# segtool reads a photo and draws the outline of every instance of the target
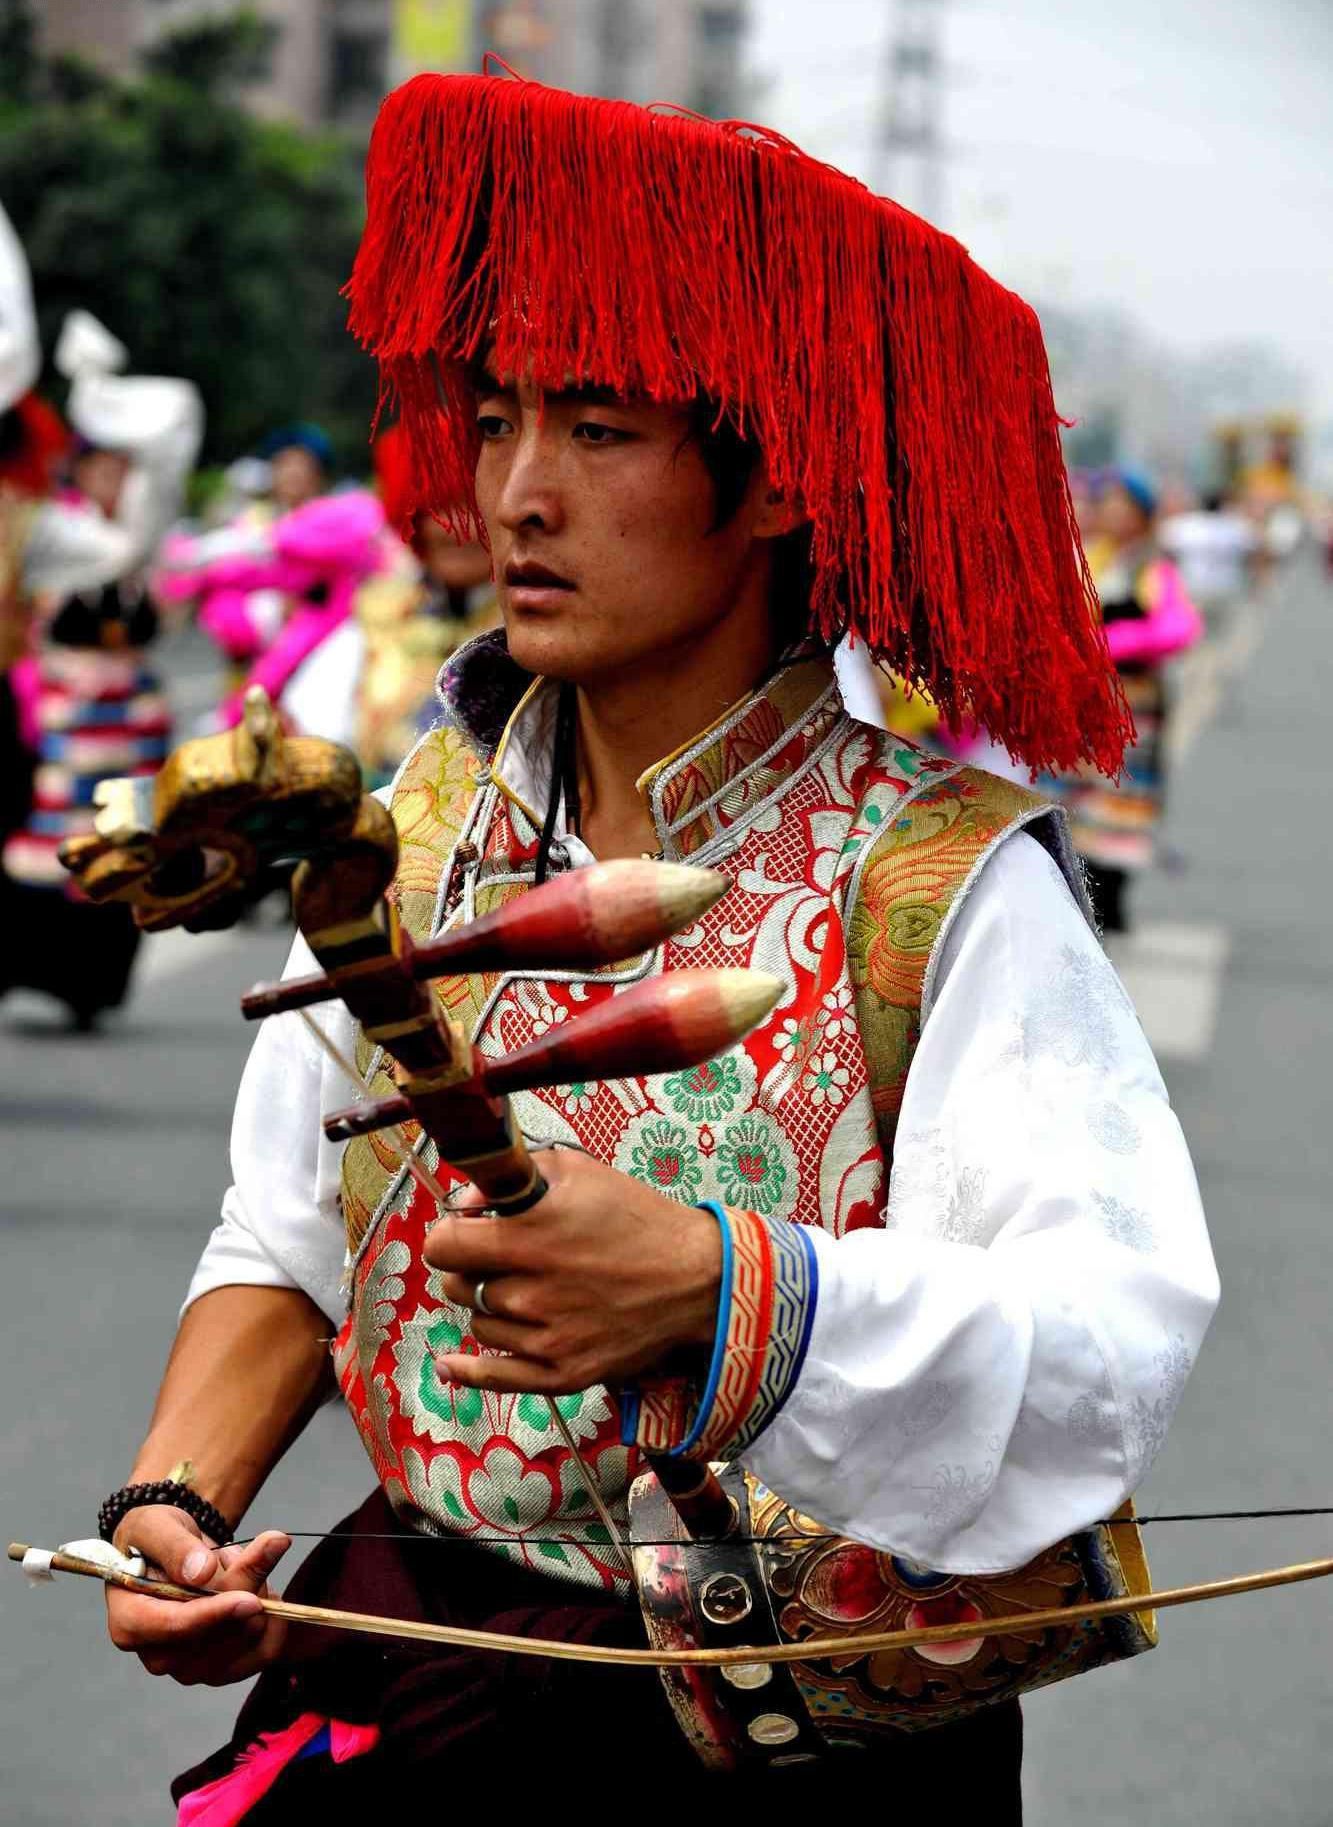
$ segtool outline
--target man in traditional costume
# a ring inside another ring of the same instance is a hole
[[[1155,536],[1159,502],[1152,481],[1141,472],[1127,467],[1109,471],[1099,480],[1098,535],[1087,543],[1088,562],[1097,588],[1110,653],[1135,720],[1135,737],[1125,754],[1120,778],[1113,783],[1087,765],[1072,774],[1048,778],[1042,785],[1068,809],[1073,840],[1083,866],[1095,914],[1105,934],[1129,931],[1131,883],[1154,864],[1165,795],[1171,698],[1168,663],[1203,638],[1204,620],[1187,590],[1180,569]]]
[[[26,260],[6,215],[0,209],[0,666],[0,708],[6,784],[0,865],[0,909],[10,941],[0,966],[0,992],[22,985],[62,1000],[81,1029],[125,995],[139,934],[126,907],[89,904],[56,859],[62,840],[91,827],[95,783],[107,773],[151,775],[169,747],[170,709],[143,657],[157,621],[142,575],[169,520],[179,510],[182,488],[202,434],[202,404],[192,383],[174,378],[123,375],[126,350],[87,312],[71,312],[57,345],[55,361],[72,382],[66,411],[79,441],[75,463],[88,490],[55,495],[56,467],[69,454],[70,431],[31,388],[41,369],[41,352]]]
[[[38,989],[63,1001],[80,1030],[125,1000],[140,935],[125,906],[90,904],[60,865],[56,852],[67,838],[92,828],[95,785],[105,775],[152,777],[170,748],[171,711],[148,654],[159,629],[146,572],[168,527],[183,505],[184,486],[203,437],[203,405],[195,385],[182,377],[126,375],[127,349],[90,314],[75,310],[67,318],[55,351],[55,363],[71,381],[67,412],[77,439],[73,460],[74,488],[49,506],[34,533],[38,552],[43,541],[100,559],[93,564],[28,566],[29,576],[47,575],[43,609],[34,619],[31,642],[10,673],[22,714],[20,727],[33,762],[33,804],[21,827],[8,835],[2,854],[9,916],[18,935],[0,984]],[[51,587],[63,569],[70,588]]]
[[[287,1633],[255,1600],[288,1542],[276,1533],[220,1547],[328,1385],[329,1358],[377,1472],[377,1492],[305,1565],[289,1597],[574,1641],[643,1643],[617,1541],[641,1451],[733,1462],[827,1529],[871,1545],[921,1593],[1013,1567],[1118,1509],[1158,1452],[1218,1292],[1189,1157],[1140,1027],[1097,942],[1062,817],[1025,788],[925,754],[844,714],[830,650],[846,634],[929,692],[953,722],[972,717],[1032,766],[1116,765],[1129,727],[1077,548],[1040,333],[1033,314],[929,226],[770,135],[493,78],[424,78],[388,99],[369,154],[369,223],[351,286],[352,320],[400,403],[421,503],[470,502],[492,551],[505,628],[460,650],[443,671],[441,722],[407,758],[389,797],[402,854],[392,899],[413,936],[464,921],[555,872],[642,851],[727,871],[733,890],[662,951],[607,972],[460,978],[440,985],[447,1008],[492,1055],[523,1043],[636,977],[686,964],[758,966],[783,978],[780,1004],[744,1044],[695,1071],[524,1094],[515,1103],[550,1189],[523,1218],[488,1219],[459,1175],[446,1211],[370,1137],[334,1149],[319,1124],[347,1087],[296,1017],[266,1027],[245,1070],[233,1130],[234,1182],[194,1279],[151,1429],[125,1489],[103,1506],[103,1533],[214,1595],[181,1606],[112,1591],[111,1635],[155,1671],[216,1684],[264,1671],[227,1749],[177,1784],[183,1823],[291,1820],[303,1803],[333,1819],[388,1801],[661,1811],[729,1787],[695,1760],[651,1674]],[[811,1762],[810,1731],[763,1699],[764,1667],[734,1685],[757,1690],[746,1795],[849,1803],[876,1782],[893,1801],[1019,1819],[1020,1715],[1006,1700],[925,1732]],[[375,1047],[325,1010],[323,1025],[380,1093],[389,1088]]]

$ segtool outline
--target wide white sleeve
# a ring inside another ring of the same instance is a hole
[[[341,1147],[328,1144],[320,1127],[323,1110],[353,1101],[356,1089],[339,1074],[294,1012],[261,1023],[237,1093],[231,1136],[232,1183],[223,1200],[220,1221],[208,1240],[188,1290],[185,1307],[216,1287],[240,1284],[300,1288],[338,1325],[348,1310],[343,1286],[345,1239],[339,1199]],[[311,1013],[345,1053],[353,1046],[352,1021],[341,1003],[327,1003]],[[318,968],[303,939],[297,936],[283,976],[305,974]]]
[[[944,943],[935,996],[906,1085],[884,1230],[856,1231],[839,1240],[813,1230],[819,1289],[806,1360],[785,1406],[744,1456],[747,1467],[785,1499],[832,1528],[951,1573],[1012,1569],[1064,1536],[1110,1514],[1141,1481],[1160,1445],[1218,1300],[1218,1281],[1188,1151],[1145,1037],[1126,995],[1051,858],[1031,837],[1016,835],[986,864]]]
[[[28,592],[61,597],[103,586],[124,576],[134,563],[135,547],[133,536],[123,528],[91,510],[48,499],[40,503],[31,521],[22,556],[23,583]]]

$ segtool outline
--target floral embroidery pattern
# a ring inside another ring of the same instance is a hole
[[[1108,1069],[1118,1053],[1114,1015],[1124,1016],[1126,997],[1109,963],[1099,955],[1067,946],[1062,949],[1060,972],[1047,980],[1022,1013],[1020,1027],[1023,1058],[1052,1055],[1068,1068],[1087,1066],[1099,1072]]]
[[[933,1379],[919,1388],[905,1403],[899,1425],[905,1438],[914,1441],[930,1432],[943,1421],[955,1406],[956,1394],[949,1384],[941,1379]]]
[[[1157,1394],[1151,1401],[1145,1396],[1136,1397],[1126,1419],[1127,1443],[1136,1483],[1145,1475],[1163,1445],[1169,1424],[1192,1368],[1193,1358],[1181,1333],[1170,1337],[1154,1359],[1158,1371]]]
[[[948,1198],[939,1232],[945,1240],[962,1243],[972,1243],[980,1238],[987,1218],[986,1197],[987,1176],[984,1168],[960,1163],[957,1167],[951,1192]]]
[[[666,1119],[656,1119],[629,1133],[630,1144],[627,1153],[623,1144],[617,1155],[616,1166],[664,1194],[688,1204],[697,1194],[703,1177],[698,1148],[683,1126]]]
[[[556,1093],[561,1100],[565,1113],[572,1116],[580,1113],[594,1098],[596,1091],[596,1086],[583,1082],[579,1082],[558,1087]]]
[[[821,1005],[819,1019],[823,1043],[829,1045],[843,1035],[849,1035],[856,1029],[853,993],[849,983],[844,983],[826,994]]]
[[[733,1055],[726,1055],[665,1079],[664,1093],[674,1112],[694,1123],[711,1122],[730,1113],[742,1099],[743,1089],[739,1064]]]
[[[1109,1152],[1124,1156],[1136,1154],[1141,1142],[1141,1133],[1136,1123],[1122,1106],[1111,1100],[1092,1105],[1088,1110],[1086,1120],[1088,1129],[1097,1141]]]
[[[726,1201],[769,1216],[783,1200],[789,1174],[789,1153],[774,1124],[752,1115],[732,1125],[724,1133],[716,1161],[716,1172]]]
[[[827,1102],[832,1108],[837,1108],[845,1101],[850,1080],[850,1073],[847,1067],[840,1065],[836,1053],[826,1052],[811,1062],[804,1080],[804,1089],[816,1109]]]
[[[435,1311],[420,1307],[405,1324],[392,1352],[398,1369],[397,1381],[404,1412],[410,1414],[417,1429],[439,1444],[456,1436],[460,1430],[473,1429],[482,1418],[484,1407],[483,1392],[465,1386],[443,1383],[435,1366],[436,1354],[459,1352],[464,1336],[463,1327],[457,1322],[458,1310],[446,1307]]]
[[[804,1056],[813,1045],[815,1029],[813,1021],[808,1018],[798,1020],[784,1019],[773,1039],[774,1049],[789,1063]]]
[[[942,1465],[936,1468],[932,1484],[924,1494],[923,1515],[928,1524],[944,1532],[953,1533],[974,1521],[989,1496],[994,1480],[994,1466],[989,1462],[979,1469],[971,1470],[962,1465]]]
[[[1108,1378],[1104,1377],[1096,1388],[1081,1395],[1070,1405],[1065,1419],[1071,1435],[1088,1447],[1118,1449],[1121,1445],[1121,1432],[1113,1392]]]
[[[565,1005],[544,1001],[538,1005],[532,1019],[532,1027],[534,1035],[541,1035],[566,1020],[569,1012]]]
[[[1147,1214],[1113,1197],[1094,1192],[1091,1197],[1101,1213],[1104,1228],[1113,1241],[1138,1252],[1147,1253],[1156,1249],[1156,1233]]]

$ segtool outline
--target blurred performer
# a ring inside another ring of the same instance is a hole
[[[333,477],[333,447],[327,435],[318,425],[302,421],[278,428],[264,439],[257,455],[241,459],[231,468],[244,504],[208,534],[174,542],[168,554],[179,585],[184,572],[227,559],[267,558],[273,555],[270,533],[277,520],[316,501],[328,491]],[[285,591],[269,583],[246,587],[221,585],[201,591],[197,620],[229,660],[228,689],[238,688],[249,669],[279,637],[294,603]],[[183,591],[177,588],[174,600],[183,600]]]
[[[107,775],[152,776],[166,757],[171,727],[168,703],[145,657],[159,623],[144,577],[162,536],[181,505],[184,482],[197,452],[203,428],[202,404],[191,382],[119,374],[127,353],[92,317],[76,312],[68,319],[56,351],[57,362],[71,378],[68,412],[79,440],[74,456],[75,497],[60,506],[56,532],[115,535],[85,578],[66,591],[47,590],[45,608],[34,623],[32,649],[14,662],[11,675],[22,711],[22,736],[33,757],[32,806],[21,827],[8,834],[3,853],[9,912],[22,927],[22,942],[6,952],[4,986],[43,989],[67,1004],[77,1027],[90,1028],[99,1012],[124,1000],[139,934],[123,908],[93,905],[80,899],[55,855],[64,838],[92,828],[94,786]]]
[[[1199,506],[1161,517],[1158,536],[1162,551],[1176,564],[1188,596],[1212,627],[1217,629],[1253,583],[1260,541],[1253,521],[1219,490],[1205,494]]]
[[[499,622],[490,555],[480,540],[463,540],[416,503],[403,434],[394,426],[377,438],[374,455],[381,496],[390,528],[405,531],[407,565],[400,564],[365,583],[357,598],[357,630],[360,646],[353,744],[372,787],[387,785],[420,735],[440,714],[435,688],[441,666],[456,647]]]
[[[1263,459],[1245,471],[1241,481],[1242,500],[1263,527],[1264,549],[1268,557],[1277,562],[1290,556],[1299,548],[1307,527],[1308,503],[1300,475],[1302,428],[1300,419],[1293,414],[1280,413],[1269,416],[1264,428],[1267,441]]]
[[[201,622],[212,612],[229,616],[238,605],[240,614],[258,592],[279,592],[287,608],[281,628],[219,706],[217,721],[225,727],[239,722],[245,691],[257,683],[280,705],[290,724],[301,731],[346,741],[350,735],[350,685],[341,664],[322,683],[308,671],[352,617],[358,587],[384,565],[384,512],[378,500],[366,490],[347,490],[309,500],[279,517],[266,529],[253,529],[239,539],[230,535],[182,536],[167,542],[157,582],[164,599],[199,602]]]
[[[1105,932],[1125,932],[1129,923],[1127,899],[1130,878],[1153,864],[1164,791],[1164,742],[1169,696],[1164,662],[1193,645],[1203,634],[1203,621],[1187,592],[1177,566],[1161,552],[1154,534],[1157,500],[1151,483],[1137,471],[1125,468],[1107,472],[1098,493],[1097,535],[1087,553],[1100,598],[1109,647],[1135,719],[1137,735],[1126,755],[1119,785],[1091,772],[1046,783],[1069,807],[1075,844],[1087,870],[1093,903]]]
[[[288,513],[327,492],[333,480],[333,446],[328,436],[320,426],[308,421],[298,421],[274,430],[260,444],[258,455],[269,464],[269,503],[276,514]]]
[[[295,728],[345,743],[357,753],[372,787],[387,785],[418,737],[440,714],[435,688],[442,664],[462,642],[498,621],[489,554],[478,540],[461,540],[430,513],[415,509],[402,435],[391,428],[376,440],[374,458],[381,506],[386,517],[379,568],[357,585],[351,613],[304,659],[283,692],[282,708]]]
[[[1014,1567],[1120,1505],[1155,1456],[1217,1295],[1189,1158],[1145,1041],[1089,925],[1062,813],[1009,782],[927,757],[844,713],[831,652],[846,634],[1036,765],[1117,764],[1129,725],[1080,563],[1037,317],[945,236],[776,137],[498,78],[419,77],[384,104],[367,161],[368,222],[350,289],[353,329],[380,358],[430,503],[453,504],[491,547],[505,627],[460,649],[444,671],[441,718],[400,772],[389,809],[402,839],[394,916],[415,939],[599,856],[724,867],[736,888],[642,970],[724,962],[778,974],[782,1000],[759,1029],[701,1072],[544,1088],[514,1105],[549,1184],[523,1217],[486,1220],[453,1167],[444,1208],[370,1138],[332,1149],[320,1113],[347,1090],[298,1019],[265,1024],[246,1072],[233,1130],[234,1186],[196,1274],[148,1439],[100,1527],[209,1594],[181,1605],[109,1591],[112,1638],[157,1673],[216,1684],[261,1674],[228,1748],[180,1783],[181,1823],[353,1820],[397,1804],[447,1816],[473,1799],[521,1817],[713,1808],[889,1809],[1005,1827],[1019,1819],[1020,1715],[1008,1699],[916,1734],[890,1729],[892,1701],[867,1699],[885,1732],[857,1757],[784,1712],[776,1670],[730,1750],[746,1765],[733,1777],[695,1759],[724,1710],[724,1683],[672,1690],[681,1725],[651,1673],[291,1633],[254,1601],[288,1543],[272,1533],[220,1550],[288,1443],[338,1374],[380,1486],[297,1577],[293,1598],[610,1646],[644,1644],[631,1583],[589,1482],[619,1529],[642,1452],[738,1462],[788,1503],[879,1552],[852,1550],[867,1587],[825,1565],[832,1616],[873,1615],[891,1558],[920,1605],[958,1576]],[[454,979],[447,1009],[488,1053],[521,1045],[612,993],[605,972]],[[372,1078],[379,1054],[332,1003],[318,1017]],[[675,1396],[639,1396],[672,1365]],[[550,1425],[551,1394],[579,1445]]]

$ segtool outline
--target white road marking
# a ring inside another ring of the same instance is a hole
[[[1228,682],[1242,670],[1260,645],[1263,633],[1263,617],[1255,599],[1246,599],[1233,606],[1225,633],[1216,639],[1206,639],[1182,658],[1177,668],[1178,698],[1167,727],[1166,744],[1168,767],[1179,766],[1216,714]]]
[[[1213,1045],[1230,942],[1228,931],[1220,925],[1159,921],[1142,923],[1133,933],[1109,935],[1105,947],[1133,1002],[1153,1050],[1161,1058],[1196,1062],[1207,1057]]]

